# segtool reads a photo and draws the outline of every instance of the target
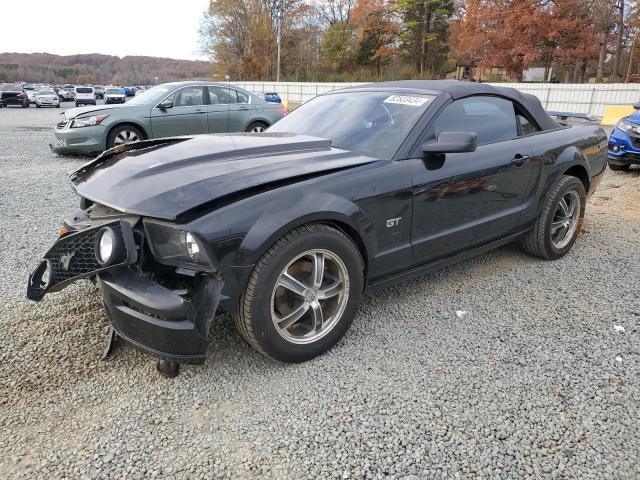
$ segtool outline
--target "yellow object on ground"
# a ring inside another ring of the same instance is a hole
[[[601,124],[604,125],[614,125],[622,118],[632,114],[635,111],[633,107],[629,105],[605,105],[602,119]]]

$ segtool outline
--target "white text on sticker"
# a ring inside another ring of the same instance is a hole
[[[400,104],[405,105],[409,105],[419,107],[428,102],[428,99],[423,97],[408,96],[398,95],[391,95],[384,100],[384,103]]]

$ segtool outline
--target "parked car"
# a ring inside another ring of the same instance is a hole
[[[67,101],[73,101],[75,98],[75,86],[73,85],[64,85],[63,88],[58,91],[58,94],[62,102]]]
[[[57,153],[79,153],[90,154],[130,142],[145,139],[182,135],[246,131],[261,131],[283,117],[286,111],[282,105],[267,102],[250,93],[238,88],[206,82],[177,82],[157,86],[132,99],[123,105],[103,105],[78,109],[70,109],[64,112],[65,119],[59,123],[54,131],[59,143],[50,147]]]
[[[35,104],[36,96],[37,92],[34,86],[29,85],[28,87],[24,85],[23,86],[23,90],[27,96],[30,104]]]
[[[36,94],[35,101],[36,107],[40,108],[44,106],[49,106],[58,108],[60,107],[60,103],[58,95],[52,90],[39,90]]]
[[[13,105],[18,105],[24,108],[28,108],[30,104],[30,101],[27,94],[20,85],[9,84],[0,85],[0,107],[3,107]]]
[[[70,174],[83,209],[65,219],[63,233],[28,280],[28,297],[35,301],[81,278],[95,278],[101,289],[110,324],[121,337],[164,358],[158,367],[167,375],[176,375],[179,361],[202,362],[206,354],[209,327],[218,306],[232,315],[242,336],[260,352],[287,363],[309,360],[331,348],[349,329],[364,293],[518,240],[530,254],[550,261],[565,256],[576,240],[587,197],[599,184],[606,169],[606,134],[600,126],[560,126],[546,114],[537,98],[512,89],[467,82],[443,81],[402,81],[358,86],[317,96],[260,135],[232,134],[148,140],[109,151]]]
[[[610,135],[608,145],[608,164],[610,169],[616,171],[625,171],[629,169],[632,164],[640,164],[640,102],[634,105],[636,110],[632,115],[622,118],[615,126]]]
[[[131,96],[135,96],[136,90],[136,88],[132,86],[127,86],[123,88],[127,97]]]
[[[87,86],[76,86],[74,89],[74,95],[76,108],[83,105],[91,105],[95,106],[97,104],[96,101],[95,91],[93,87]]]
[[[266,93],[262,93],[256,94],[268,102],[277,103],[282,103],[282,101],[279,95],[275,92],[264,92]]]
[[[121,104],[126,102],[126,96],[122,88],[112,87],[106,87],[104,95],[105,104]]]
[[[102,86],[93,85],[94,91],[97,100],[98,99],[104,99],[104,87]]]

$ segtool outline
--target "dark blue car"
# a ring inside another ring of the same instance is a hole
[[[640,110],[638,110],[639,104],[635,104],[636,112],[629,116],[621,119],[614,128],[609,138],[608,149],[608,164],[611,170],[618,171],[627,171],[632,164],[640,164]]]

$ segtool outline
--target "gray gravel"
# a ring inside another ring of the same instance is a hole
[[[536,261],[514,245],[367,297],[350,332],[330,353],[301,365],[281,365],[254,352],[242,341],[227,317],[219,317],[212,330],[210,356],[203,367],[184,367],[178,379],[164,380],[155,374],[153,358],[122,342],[111,360],[99,361],[107,324],[96,288],[86,281],[34,304],[23,299],[27,274],[54,240],[60,218],[78,204],[64,174],[84,161],[49,154],[50,129],[60,110],[0,109],[0,260],[2,267],[0,329],[0,477],[16,479],[59,478],[403,478],[574,478],[585,479],[640,477],[640,437],[638,426],[640,403],[640,270],[637,259],[640,230],[640,173],[609,174],[588,208],[586,230],[569,256],[557,262]]]

